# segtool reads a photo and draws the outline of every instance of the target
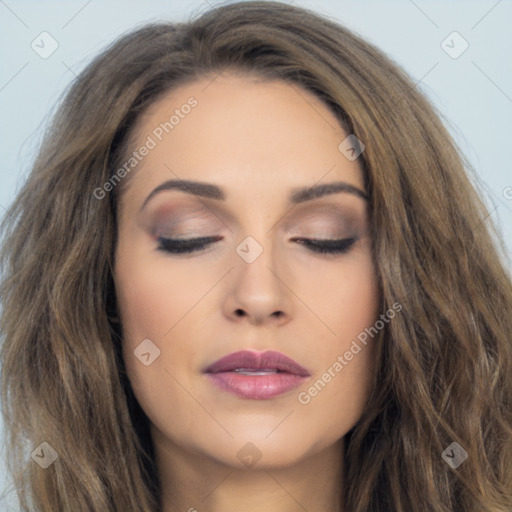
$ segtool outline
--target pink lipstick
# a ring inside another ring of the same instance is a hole
[[[224,390],[248,399],[269,399],[291,390],[303,383],[310,374],[307,370],[292,359],[276,351],[254,352],[256,351],[243,350],[225,356],[207,367],[204,372],[213,384]]]

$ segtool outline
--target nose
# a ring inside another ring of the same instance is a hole
[[[245,319],[252,324],[257,325],[267,324],[280,325],[287,323],[292,317],[291,289],[289,284],[290,276],[276,260],[267,243],[260,255],[252,262],[236,255],[234,266],[230,273],[228,290],[226,296],[224,306],[224,314],[232,321],[239,322]]]

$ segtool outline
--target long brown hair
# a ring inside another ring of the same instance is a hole
[[[122,327],[115,322],[116,305],[112,273],[116,234],[116,207],[120,186],[101,199],[93,192],[110,180],[128,153],[131,129],[140,114],[161,95],[181,83],[230,69],[284,81],[314,93],[334,111],[347,133],[354,134],[367,146],[360,159],[369,196],[375,264],[379,275],[383,311],[398,302],[404,309],[382,331],[374,384],[363,416],[346,437],[346,478],[343,484],[346,508],[349,512],[478,511],[512,511],[512,284],[497,246],[503,243],[478,192],[475,174],[443,125],[439,115],[403,70],[379,50],[342,26],[308,10],[276,2],[241,2],[213,9],[186,23],[151,23],[122,36],[91,62],[69,88],[49,129],[29,177],[3,220],[1,351],[1,398],[7,433],[5,449],[22,511],[159,511],[160,485],[154,463],[147,419],[132,394],[121,356]],[[456,470],[441,455],[454,441],[469,454]],[[44,470],[30,454],[49,447],[55,450],[59,458]]]

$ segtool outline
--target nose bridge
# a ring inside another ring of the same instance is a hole
[[[249,276],[256,273],[262,278],[275,279],[270,269],[276,269],[280,267],[283,254],[279,247],[283,244],[279,230],[283,220],[287,216],[287,211],[283,209],[282,198],[273,188],[268,189],[268,184],[260,183],[253,183],[251,193],[245,195],[244,200],[237,204],[241,214],[238,233],[239,239],[235,246],[236,254],[243,264],[244,272]]]
[[[236,252],[240,260],[237,264],[239,277],[244,276],[245,279],[258,281],[253,284],[267,285],[276,279],[275,275],[270,269],[274,270],[277,264],[275,260],[277,252],[275,246],[277,241],[273,235],[273,232],[265,233],[265,226],[261,222],[259,231],[252,230],[252,234],[245,236],[236,248]]]
[[[279,264],[277,260],[279,253],[278,247],[281,243],[279,236],[279,225],[286,214],[281,211],[281,206],[279,200],[270,190],[266,192],[257,188],[252,198],[252,203],[246,207],[246,214],[243,223],[243,229],[244,237],[237,247],[237,252],[244,261],[249,264],[259,261],[261,266],[269,272],[267,265],[271,268],[275,268]]]
[[[242,311],[259,322],[274,314],[282,315],[287,309],[286,289],[284,277],[280,275],[284,266],[279,260],[279,252],[276,246],[278,241],[274,231],[265,220],[269,220],[269,216],[261,215],[257,222],[252,222],[250,233],[246,235],[236,247],[236,258],[233,279],[231,311]]]
[[[274,257],[276,253],[275,246],[277,242],[277,222],[268,212],[273,210],[270,203],[271,198],[269,193],[264,201],[262,191],[257,190],[252,197],[252,206],[247,203],[245,208],[246,214],[243,220],[242,229],[243,238],[236,247],[236,252],[246,265],[252,265],[259,261],[257,268],[261,266],[267,270],[266,265],[273,268],[274,264]]]

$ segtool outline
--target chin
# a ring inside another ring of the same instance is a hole
[[[251,429],[236,431],[231,430],[234,439],[226,437],[222,443],[216,440],[201,447],[201,451],[207,456],[227,466],[239,469],[244,467],[250,470],[267,470],[285,468],[295,465],[336,442],[339,438],[320,434],[314,437],[310,431],[308,438],[304,436],[298,428],[294,429],[290,427],[279,432],[263,431],[256,427]]]

